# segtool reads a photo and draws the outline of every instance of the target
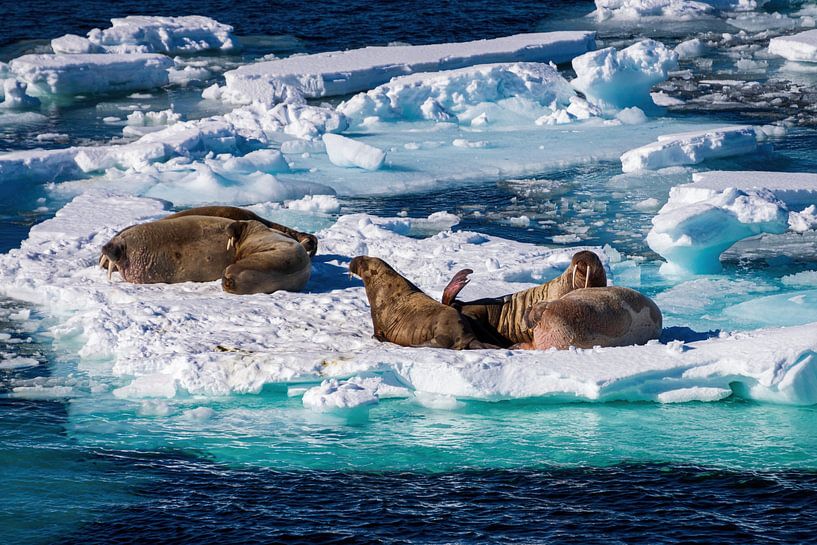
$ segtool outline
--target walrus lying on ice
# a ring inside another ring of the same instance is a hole
[[[532,329],[532,341],[513,345],[519,349],[565,349],[571,346],[582,348],[625,346],[646,343],[650,340],[658,339],[662,330],[662,314],[656,304],[649,298],[632,289],[620,287],[578,289],[571,292],[556,301],[538,303],[525,312],[525,324]]]
[[[498,348],[492,345],[481,342],[475,335],[468,320],[455,309],[432,299],[381,259],[367,256],[358,256],[351,260],[349,272],[362,278],[370,305],[375,338],[381,341],[388,341],[402,346],[465,349]]]
[[[278,290],[299,291],[306,285],[311,273],[310,251],[313,255],[317,248],[317,239],[312,235],[299,232],[263,219],[249,211],[233,207],[204,207],[186,211],[152,222],[131,226],[119,232],[103,248],[99,263],[110,275],[117,270],[126,281],[133,283],[172,283],[192,281],[203,282],[221,279],[225,291],[238,294],[271,293]]]
[[[603,266],[598,256],[591,251],[579,251],[574,255],[568,268],[559,276],[539,286],[508,295],[465,302],[456,300],[456,296],[469,282],[468,275],[472,273],[472,269],[465,269],[456,273],[443,292],[442,303],[458,310],[472,321],[472,325],[482,341],[504,347],[508,347],[515,344],[529,342],[533,339],[533,335],[524,318],[526,312],[533,306],[541,302],[554,301],[575,290],[591,287],[607,287],[607,277]]]

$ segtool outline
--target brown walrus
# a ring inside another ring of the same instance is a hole
[[[474,334],[468,321],[455,309],[434,300],[397,272],[386,262],[378,258],[357,255],[350,263],[349,270],[363,280],[370,306],[375,338],[381,341],[388,341],[402,346],[459,349],[497,348],[479,341]]]
[[[213,216],[226,218],[238,221],[248,221],[252,220],[260,222],[269,228],[280,232],[298,241],[306,250],[311,258],[316,254],[318,243],[317,237],[311,234],[298,231],[277,223],[267,220],[248,210],[231,206],[204,206],[190,209],[175,213],[168,216],[162,219],[172,219],[180,217],[195,215],[198,216]]]
[[[583,250],[576,253],[572,258],[571,263],[561,275],[539,286],[508,295],[465,302],[456,300],[456,296],[469,282],[468,277],[473,271],[467,268],[456,273],[443,292],[442,303],[453,307],[458,310],[472,321],[473,329],[481,340],[503,347],[532,340],[532,332],[524,320],[525,313],[537,303],[557,300],[576,289],[607,286],[607,277],[603,266],[598,256],[590,251]]]
[[[625,346],[646,343],[650,340],[659,338],[662,330],[662,313],[651,299],[632,289],[614,286],[610,287],[579,289],[571,292],[556,301],[537,303],[529,309],[525,316],[526,324],[533,329],[533,341],[516,344],[513,349],[565,349],[571,346],[582,348]]]
[[[235,262],[224,269],[222,279],[222,286],[225,291],[236,294],[271,293],[278,290],[299,291],[305,286],[311,276],[311,265],[310,256],[302,245],[292,238],[257,221],[236,221],[227,227],[229,238],[227,245],[228,249],[235,248]]]
[[[152,283],[205,282],[221,279],[225,291],[242,294],[255,293],[269,293],[281,289],[294,291],[301,289],[309,278],[311,267],[308,252],[298,241],[257,221],[235,221],[224,217],[189,215],[184,215],[132,226],[119,232],[102,249],[100,264],[108,269],[109,279],[114,271],[119,272],[125,281],[133,283]]]

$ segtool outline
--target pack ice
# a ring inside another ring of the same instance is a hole
[[[451,406],[453,398],[489,400],[543,398],[558,400],[650,400],[664,402],[717,400],[732,394],[783,403],[810,404],[817,402],[817,324],[755,331],[688,343],[680,341],[636,347],[550,352],[520,351],[453,351],[403,348],[373,341],[368,307],[362,286],[345,275],[349,256],[367,254],[384,258],[436,298],[454,271],[467,265],[476,271],[464,297],[495,295],[528,287],[561,273],[576,249],[551,249],[465,231],[444,231],[423,240],[407,236],[416,220],[358,215],[342,216],[336,224],[320,232],[321,248],[307,292],[237,297],[223,293],[218,284],[132,285],[116,280],[111,284],[96,263],[100,248],[119,228],[165,214],[162,203],[149,199],[90,192],[74,199],[52,219],[35,226],[20,248],[0,257],[0,293],[41,305],[58,320],[50,330],[57,341],[79,342],[80,367],[95,379],[113,380],[115,396],[129,399],[256,392],[270,382],[304,382],[331,379],[304,398],[305,405],[323,410],[375,403],[384,381],[355,379],[350,387],[342,378],[374,375],[395,377],[403,393]],[[593,248],[609,267],[610,259],[601,248]],[[85,386],[78,383],[71,395],[81,395]]]
[[[27,84],[29,93],[33,95],[60,95],[67,96],[89,94],[120,93],[157,88],[169,84],[168,70],[174,64],[171,58],[157,54],[32,54],[13,59],[10,63],[10,67],[15,76]]]
[[[810,63],[817,62],[817,29],[813,29],[793,35],[771,38],[769,46],[769,52],[787,59],[791,61],[808,62]]]
[[[169,55],[188,54],[211,50],[229,51],[239,46],[232,34],[233,27],[203,16],[192,15],[176,17],[148,16],[131,16],[111,19],[112,27],[104,29],[94,29],[88,32],[87,38],[69,34],[51,41],[52,50],[58,54],[95,53],[161,53]]]
[[[817,174],[749,171],[713,171],[693,174],[693,183],[672,187],[667,203],[652,220],[653,226],[646,239],[649,246],[667,261],[661,271],[672,273],[711,273],[721,271],[719,255],[739,240],[763,233],[779,234],[788,231],[803,232],[817,227]]]
[[[257,102],[268,105],[283,101],[293,93],[307,97],[316,97],[342,95],[366,90],[389,81],[393,77],[418,72],[430,72],[459,68],[479,64],[526,61],[539,62],[563,62],[594,48],[594,33],[582,31],[523,34],[493,39],[468,42],[411,46],[369,47],[345,51],[296,56],[246,65],[225,73],[226,86],[217,92],[210,90],[210,96],[237,103]]]

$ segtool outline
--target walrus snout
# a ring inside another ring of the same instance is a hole
[[[366,267],[367,263],[370,258],[367,256],[356,256],[350,261],[349,268],[350,273],[362,278],[362,276],[369,267]]]
[[[573,255],[570,267],[572,269],[571,280],[571,288],[575,289],[593,287],[607,287],[607,281],[606,273],[599,257],[594,252],[583,250]]]
[[[100,266],[107,269],[108,280],[112,279],[112,273],[116,270],[122,273],[124,267],[122,262],[126,254],[125,244],[122,241],[112,240],[103,246],[99,262]]]
[[[316,236],[309,234],[303,234],[297,239],[300,243],[308,253],[311,258],[316,254],[318,246],[318,240]]]

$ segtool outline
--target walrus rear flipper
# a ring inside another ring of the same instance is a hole
[[[459,293],[470,281],[467,277],[475,271],[468,269],[462,269],[455,274],[445,288],[442,295],[441,302],[447,306],[451,306]]]

